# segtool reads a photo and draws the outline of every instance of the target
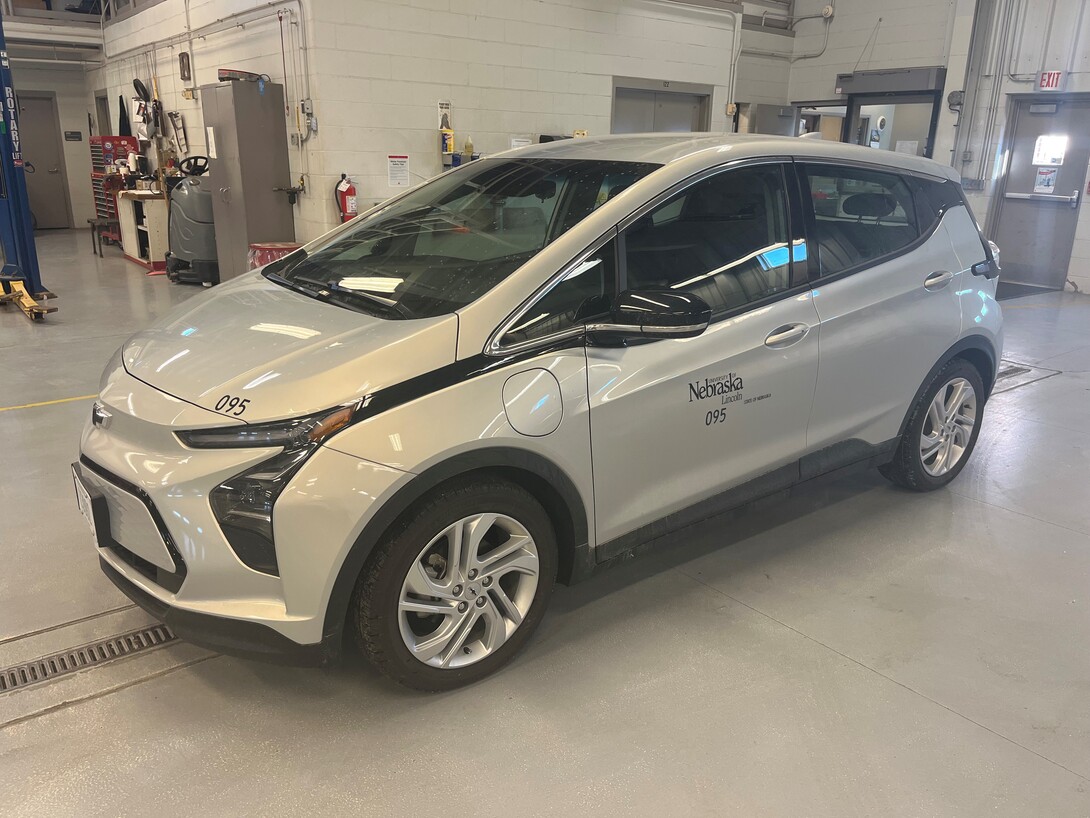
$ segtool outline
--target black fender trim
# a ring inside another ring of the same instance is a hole
[[[414,504],[439,485],[452,479],[478,471],[496,472],[527,488],[545,507],[554,523],[560,547],[560,582],[569,582],[582,573],[579,568],[589,557],[588,514],[583,500],[571,478],[559,467],[544,457],[528,450],[511,447],[489,447],[454,456],[421,472],[383,504],[364,527],[342,564],[327,603],[322,641],[326,644],[339,644],[353,590],[370,554],[385,532]]]
[[[982,335],[974,334],[961,339],[945,352],[927,374],[918,388],[909,405],[898,431],[898,437],[903,435],[913,412],[924,391],[943,367],[956,357],[967,357],[965,353],[978,356],[982,354],[990,365],[991,369],[990,376],[986,373],[982,373],[986,393],[984,397],[986,402],[992,391],[998,372],[999,361],[994,347],[989,339]],[[969,358],[973,364],[979,363]]]

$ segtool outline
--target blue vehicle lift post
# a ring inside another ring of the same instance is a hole
[[[3,266],[0,272],[0,304],[14,303],[31,319],[40,320],[45,314],[56,311],[56,307],[43,307],[36,300],[54,297],[42,284],[34,240],[33,227],[26,184],[18,122],[18,108],[3,29],[3,16],[0,12],[0,86],[2,95],[3,117],[0,123],[0,246],[3,252]]]

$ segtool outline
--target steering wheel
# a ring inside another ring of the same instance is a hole
[[[208,156],[194,155],[182,160],[178,165],[179,170],[185,175],[190,176],[200,176],[204,174],[208,171],[210,161]]]

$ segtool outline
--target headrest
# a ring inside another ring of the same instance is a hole
[[[893,196],[883,193],[859,193],[847,197],[842,203],[843,212],[849,215],[864,217],[882,218],[889,215],[897,209],[897,201]]]
[[[757,217],[758,198],[753,192],[739,187],[728,191],[721,185],[704,185],[695,189],[686,199],[682,216],[687,221],[699,220],[720,221],[752,219]]]

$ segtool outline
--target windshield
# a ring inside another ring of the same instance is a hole
[[[362,312],[397,319],[425,318],[450,313],[478,299],[550,243],[622,190],[660,166],[647,163],[562,159],[481,159],[464,168],[434,180],[355,224],[350,230],[309,254],[300,250],[264,268],[267,278],[310,296]]]

